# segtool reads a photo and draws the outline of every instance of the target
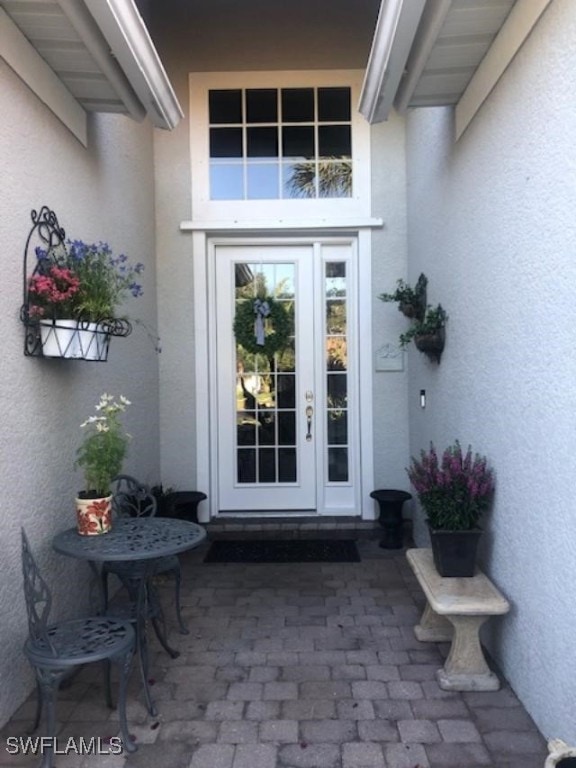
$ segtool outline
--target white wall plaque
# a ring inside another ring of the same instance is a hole
[[[375,371],[404,371],[404,350],[397,344],[385,343],[376,349],[375,356]]]

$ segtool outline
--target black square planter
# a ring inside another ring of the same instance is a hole
[[[476,569],[476,557],[479,540],[482,533],[482,529],[475,529],[467,531],[458,531],[436,530],[429,526],[430,539],[435,567],[439,574],[444,577],[473,577]]]

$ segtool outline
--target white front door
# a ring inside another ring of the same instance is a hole
[[[358,504],[359,459],[356,312],[356,245],[353,239],[262,241],[217,243],[213,250],[213,272],[215,287],[216,430],[219,512],[315,512],[337,514],[354,514]]]

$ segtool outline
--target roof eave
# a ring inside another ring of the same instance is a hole
[[[157,127],[170,130],[176,127],[183,116],[182,110],[143,20],[132,0],[83,0],[86,6],[95,20],[139,100],[144,107],[153,124]]]
[[[387,120],[390,114],[425,4],[425,0],[382,0],[360,99],[359,110],[370,124]]]

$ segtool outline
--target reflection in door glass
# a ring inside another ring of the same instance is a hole
[[[294,327],[295,305],[295,264],[257,263],[245,262],[236,264],[235,270],[236,398],[236,477],[239,484],[264,484],[295,483],[298,479],[296,443],[296,380]]]
[[[345,262],[326,262],[325,267],[325,289],[324,293],[325,309],[325,374],[326,398],[327,474],[329,483],[347,482],[349,478],[348,384],[347,327],[347,279]]]

